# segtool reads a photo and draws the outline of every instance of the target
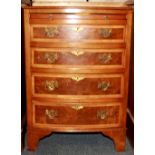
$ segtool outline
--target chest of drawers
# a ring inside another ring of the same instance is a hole
[[[61,6],[39,7],[24,7],[25,44],[26,80],[27,104],[27,126],[28,146],[29,150],[35,150],[40,139],[54,132],[100,132],[109,137],[113,140],[117,151],[123,151],[125,147],[126,129],[126,110],[127,104],[129,71],[130,53],[130,47],[132,20],[132,8],[128,7],[120,7],[86,6]]]

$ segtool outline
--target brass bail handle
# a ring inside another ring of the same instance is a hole
[[[53,80],[50,81],[46,80],[45,83],[45,89],[49,91],[54,91],[57,87],[58,89],[58,82]]]
[[[48,62],[46,63],[53,64],[58,58],[58,54],[56,53],[47,53],[44,55],[44,59]]]
[[[98,56],[100,57],[98,57],[100,61],[102,64],[106,64],[110,62],[112,59],[112,54],[110,53],[105,53],[100,55]]]
[[[58,34],[59,36],[60,31],[59,33],[58,27],[46,27],[44,30],[45,34],[48,38],[57,36]]]
[[[107,112],[103,110],[99,111],[97,111],[97,118],[102,119],[103,120],[107,118]]]
[[[112,29],[106,28],[101,28],[99,32],[101,36],[101,37],[106,38],[110,38],[112,35]]]
[[[46,109],[45,111],[45,115],[48,116],[49,119],[53,119],[58,115],[57,111],[52,109],[50,110]]]
[[[103,18],[104,20],[108,20],[109,19],[107,15],[104,15]]]
[[[110,82],[103,81],[99,83],[98,84],[98,89],[100,89],[105,92],[105,90],[106,92],[111,85]]]

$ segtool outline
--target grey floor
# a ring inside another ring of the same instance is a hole
[[[27,147],[26,145],[21,155],[134,155],[133,150],[128,141],[128,139],[126,143],[126,148],[125,152],[121,153],[117,153],[114,148],[113,141],[108,138],[105,137],[101,134],[53,134],[48,137],[45,138],[40,141],[38,146],[35,152],[31,152],[27,151]]]

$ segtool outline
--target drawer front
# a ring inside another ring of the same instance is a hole
[[[59,96],[74,95],[79,95],[83,96],[88,95],[100,95],[103,97],[122,97],[123,95],[123,75],[107,75],[97,74],[93,75],[85,74],[74,75],[70,74],[53,74],[48,75],[44,74],[34,74],[32,80],[33,92],[34,96],[46,96],[51,97],[55,95]]]
[[[34,13],[30,14],[30,23],[33,24],[54,24],[59,23],[64,24],[92,24],[96,25],[101,24],[107,25],[108,24],[114,24],[121,25],[126,24],[126,15],[116,14],[90,14],[92,15],[86,14],[79,15],[77,14],[62,14],[42,13],[44,14],[38,13]]]
[[[34,107],[34,124],[39,125],[52,125],[50,124],[57,125],[102,125],[106,127],[109,126],[120,126],[121,108],[119,103],[111,104],[105,104],[107,105],[99,104],[100,105],[97,104],[94,106],[90,104],[91,105],[75,104],[77,103],[69,105],[62,104],[56,105],[46,105],[45,103],[42,105],[36,105],[38,104],[33,105]]]
[[[81,25],[83,26],[75,25],[54,25],[50,26],[48,25],[44,26],[38,25],[32,25],[31,28],[32,35],[31,37],[32,41],[40,41],[44,39],[45,42],[45,40],[58,41],[62,40],[74,41],[83,41],[88,42],[93,41],[113,41],[111,40],[118,41],[124,41],[125,27],[123,26],[99,26]]]
[[[124,50],[114,50],[90,49],[54,49],[50,49],[46,48],[48,49],[33,49],[32,52],[32,66],[37,67],[41,67],[50,68],[53,66],[60,67],[66,65],[71,67],[73,65],[80,65],[80,67],[83,65],[88,67],[91,68],[96,65],[99,67],[111,67],[123,67],[124,65]]]

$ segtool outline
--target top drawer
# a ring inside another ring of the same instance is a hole
[[[126,15],[120,14],[60,14],[52,13],[54,14],[48,13],[34,13],[30,14],[30,23],[33,24],[57,24],[61,23],[66,24],[88,24],[101,25],[99,24],[109,25],[113,24],[122,25],[126,24]]]

